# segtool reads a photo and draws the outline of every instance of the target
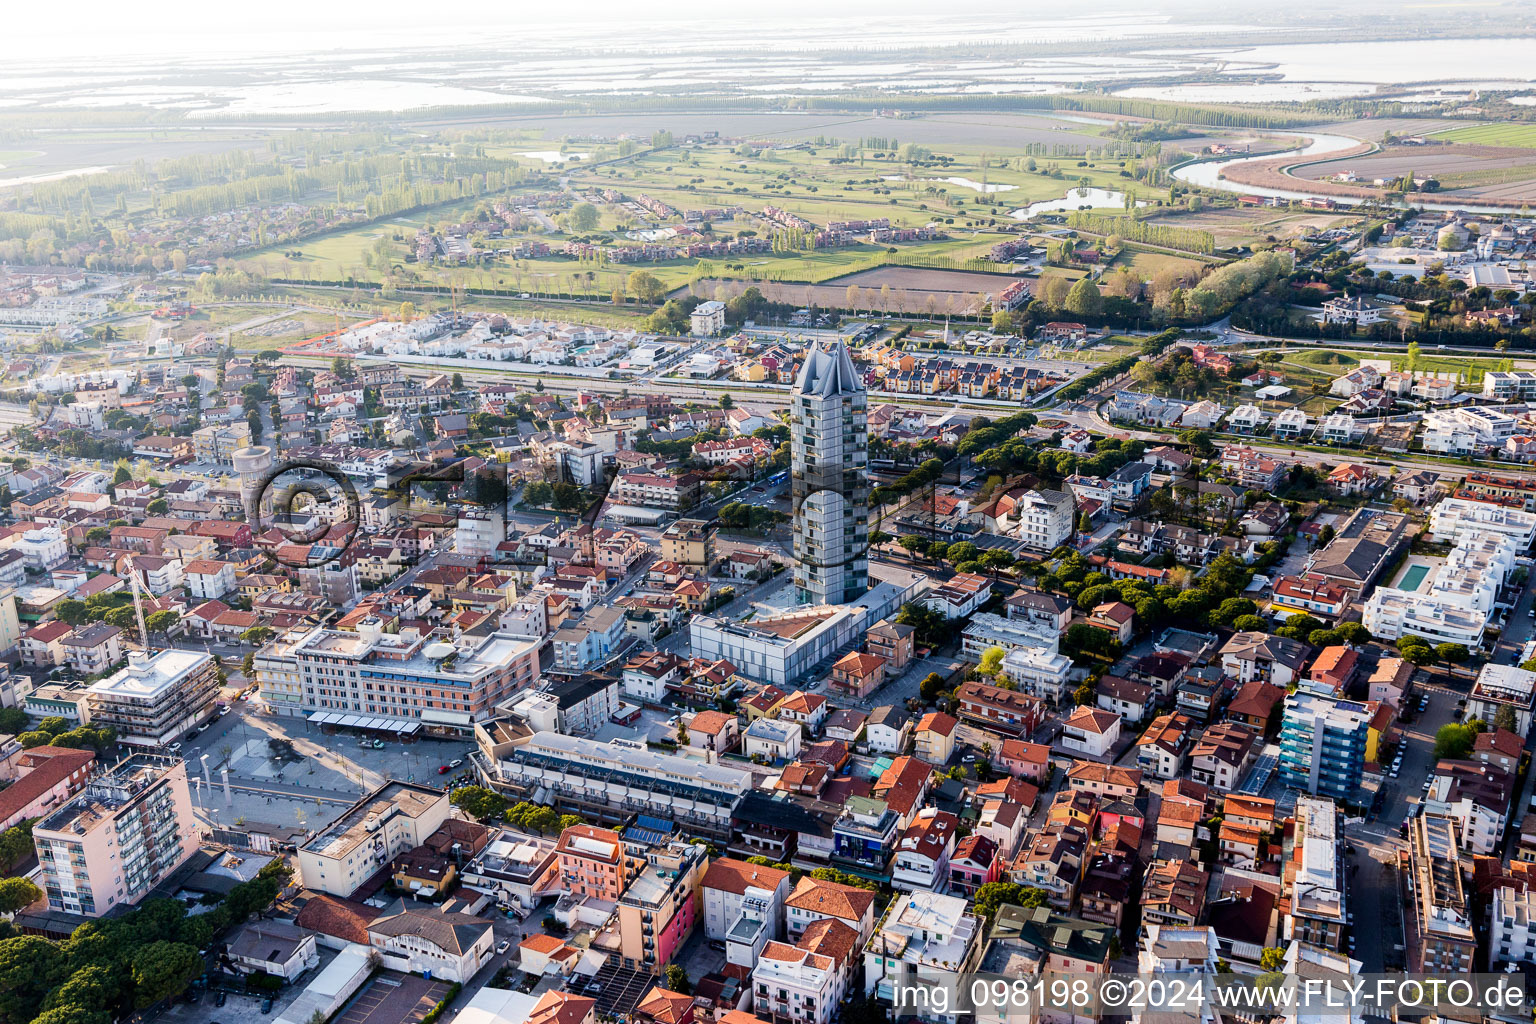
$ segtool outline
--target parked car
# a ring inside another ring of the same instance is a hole
[[[504,939],[495,947],[495,951],[498,955],[506,953],[510,946],[510,941]]]
[[[445,764],[439,767],[437,771],[438,774],[441,775],[445,774],[450,771],[450,767]]]
[[[457,769],[464,763],[462,759],[454,759],[449,762],[449,768]]]
[[[273,1007],[273,999],[270,997],[265,997],[262,1002],[260,1009],[262,1014],[270,1013]]]

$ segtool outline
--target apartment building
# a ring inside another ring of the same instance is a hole
[[[1351,799],[1361,782],[1371,713],[1363,703],[1339,699],[1328,690],[1312,690],[1304,681],[1299,689],[1287,696],[1280,738],[1280,774],[1286,784],[1313,794],[1339,799]]]
[[[225,425],[212,425],[201,428],[193,432],[193,453],[196,461],[229,467],[233,465],[233,452],[251,445],[252,435],[249,427],[243,420]]]
[[[661,559],[681,565],[708,567],[715,560],[715,529],[707,522],[700,520],[680,519],[667,527],[661,534]]]
[[[450,806],[447,792],[412,783],[390,780],[349,807],[340,817],[298,849],[296,859],[300,880],[307,889],[347,898],[398,855],[422,845],[449,818]]]
[[[177,740],[212,715],[219,688],[216,665],[209,654],[167,648],[151,656],[141,651],[130,652],[127,667],[92,685],[86,693],[92,726],[115,728],[120,744],[156,748]]]
[[[462,636],[455,642],[433,641],[411,629],[385,634],[378,619],[360,621],[355,632],[318,627],[290,645],[289,656],[296,661],[303,686],[302,710],[319,718],[320,724],[343,723],[349,718],[378,719],[401,733],[426,728],[446,732],[468,733],[474,722],[490,717],[496,704],[534,683],[538,675],[540,640],[497,633],[486,636]]]
[[[1454,820],[1423,813],[1409,822],[1410,868],[1414,876],[1410,909],[1419,940],[1409,954],[1414,958],[1408,965],[1410,971],[1430,973],[1470,973],[1473,969],[1477,954],[1477,943],[1464,888]]]
[[[708,863],[707,850],[701,845],[679,840],[647,849],[642,865],[619,899],[617,911],[621,953],[624,967],[659,977],[692,933],[701,916],[699,884]]]
[[[1283,924],[1284,938],[1335,951],[1341,948],[1348,919],[1341,857],[1342,817],[1332,799],[1303,795],[1297,799],[1293,824],[1285,849],[1283,885],[1290,902],[1290,916]]]
[[[136,904],[196,852],[198,831],[187,781],[185,763],[180,758],[136,753],[88,780],[81,794],[35,824],[33,831],[43,887],[50,909],[90,917],[103,917],[119,906]]]
[[[1502,885],[1494,889],[1489,930],[1489,970],[1501,972],[1510,967],[1536,962],[1536,890]]]
[[[1065,543],[1072,537],[1075,526],[1075,508],[1073,498],[1065,492],[1053,490],[1030,490],[1023,495],[1015,510],[1020,522],[1017,535],[1026,547],[1039,551],[1051,551]]]
[[[891,1004],[898,988],[916,984],[921,977],[925,984],[975,970],[981,954],[981,919],[970,911],[966,898],[924,891],[898,895],[892,902],[879,929],[864,949],[865,994]],[[944,1021],[958,1017],[958,1008],[952,1015],[928,1011],[923,1015]]]
[[[618,832],[589,825],[579,825],[563,829],[556,845],[557,877],[559,886],[570,894],[615,902],[622,896],[632,874],[621,837]]]
[[[868,591],[868,502],[870,483],[867,473],[867,397],[863,383],[844,344],[839,340],[809,350],[790,394],[791,500],[796,513],[793,518],[794,578],[798,593],[807,603],[836,605],[855,600]]]
[[[752,973],[753,1009],[756,1017],[771,1024],[827,1024],[835,1018],[845,992],[846,975],[836,957],[780,942],[769,942],[763,950]]]
[[[558,806],[617,824],[635,812],[653,815],[708,837],[730,839],[732,811],[751,785],[751,774],[722,764],[709,764],[697,758],[655,752],[630,740],[601,741],[540,731],[495,762],[491,785],[521,798],[541,791]]]

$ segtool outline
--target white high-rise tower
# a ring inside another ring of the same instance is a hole
[[[791,394],[791,464],[793,515],[794,580],[801,600],[814,604],[839,604],[857,599],[868,590],[868,555],[867,395],[844,343],[838,341],[814,347],[808,354]]]

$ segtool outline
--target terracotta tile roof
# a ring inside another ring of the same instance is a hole
[[[918,722],[917,732],[933,732],[942,736],[950,736],[959,724],[957,719],[952,716],[942,712],[929,712]]]
[[[737,895],[743,895],[749,886],[755,886],[771,891],[776,889],[781,882],[789,877],[788,872],[770,866],[753,864],[732,858],[719,858],[711,863],[702,880],[700,887],[730,892]]]
[[[590,998],[552,990],[545,992],[526,1019],[525,1024],[579,1024],[594,1012],[596,1001]]]
[[[829,957],[838,964],[845,964],[853,953],[858,941],[859,933],[839,918],[825,918],[812,923],[806,928],[797,944],[799,948],[818,954]]]
[[[312,897],[300,910],[294,920],[295,926],[365,945],[369,945],[368,926],[379,914],[379,910],[366,904],[322,894]]]
[[[520,942],[518,948],[531,950],[536,953],[549,954],[553,953],[564,945],[563,941],[553,936],[542,933],[536,933],[526,938]]]
[[[1087,785],[1105,785],[1128,788],[1135,792],[1140,786],[1143,775],[1142,770],[1113,765],[1106,765],[1080,760],[1073,763],[1067,774],[1069,784],[1074,781]]]
[[[1075,709],[1066,721],[1066,725],[1081,729],[1086,732],[1106,733],[1120,721],[1119,717],[1108,711],[1091,708],[1085,705]]]
[[[895,759],[890,767],[886,769],[872,790],[874,797],[885,800],[889,808],[904,816],[913,809],[922,795],[932,771],[931,767],[917,758],[905,756]]]
[[[696,713],[688,725],[689,732],[696,731],[702,735],[715,736],[725,729],[730,722],[735,720],[735,716],[712,710],[705,710]]]
[[[72,774],[88,766],[96,758],[92,751],[49,746],[39,746],[26,751],[22,756],[22,762],[32,761],[34,767],[0,792],[0,822],[8,822],[39,798],[67,779]]]
[[[868,890],[835,882],[821,880],[808,876],[803,876],[786,901],[786,905],[801,910],[838,918],[849,922],[859,922],[874,903],[876,894]]]
[[[694,1004],[692,996],[676,992],[660,987],[655,987],[635,1006],[635,1013],[650,1018],[658,1024],[679,1024],[691,1018]]]

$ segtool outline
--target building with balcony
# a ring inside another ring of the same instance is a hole
[[[303,687],[301,709],[319,724],[353,725],[379,722],[368,727],[411,734],[422,729],[466,734],[476,722],[491,717],[497,704],[534,683],[538,676],[540,640],[497,633],[485,636],[466,635],[453,642],[431,640],[412,628],[386,634],[379,619],[361,621],[355,631],[318,627],[289,645],[288,654],[297,664]]]
[[[538,732],[499,755],[488,778],[492,786],[520,799],[532,798],[580,813],[591,819],[618,824],[637,812],[668,820],[702,836],[728,840],[731,834],[731,814],[742,795],[752,788],[750,773],[721,764],[710,764],[698,758],[659,753],[631,740],[601,741],[551,732]]]
[[[566,892],[580,896],[614,902],[623,894],[631,876],[630,863],[618,832],[589,825],[578,825],[563,829],[556,845],[557,883]]]
[[[1282,925],[1282,938],[1336,951],[1342,947],[1347,920],[1344,873],[1341,858],[1342,821],[1339,810],[1330,799],[1302,796],[1297,799],[1293,826],[1286,840],[1282,881],[1291,912]]]
[[[1456,823],[1449,818],[1422,813],[1409,822],[1410,868],[1414,875],[1413,899],[1409,912],[1419,940],[1409,951],[1409,971],[1429,973],[1471,973],[1477,954],[1477,941],[1463,884],[1459,852],[1456,840]]]
[[[647,850],[638,870],[618,901],[617,914],[621,954],[624,967],[659,977],[691,934],[701,916],[699,886],[708,862],[707,849],[696,843],[674,841]]]
[[[931,985],[935,978],[946,978],[975,970],[981,955],[981,919],[971,912],[965,898],[924,891],[898,895],[891,903],[878,930],[864,948],[865,994],[890,1005],[897,990],[923,982]],[[953,1013],[941,1014],[934,1010],[923,1011],[923,1017],[940,1020],[958,1019],[960,1008],[952,1007]]]
[[[92,726],[115,728],[119,744],[157,748],[179,739],[212,715],[219,688],[216,665],[209,654],[167,648],[151,656],[141,651],[130,652],[128,666],[92,685],[87,692],[90,719]]]
[[[1371,714],[1364,704],[1338,698],[1329,691],[1310,690],[1304,682],[1301,688],[1287,696],[1280,737],[1280,775],[1286,784],[1311,794],[1340,799],[1351,799],[1359,785],[1362,777]]]
[[[36,823],[32,833],[39,863],[40,883],[52,910],[94,918],[105,916],[121,906],[136,904],[197,851],[198,833],[183,760],[154,754],[134,754],[89,779],[80,794]]]

